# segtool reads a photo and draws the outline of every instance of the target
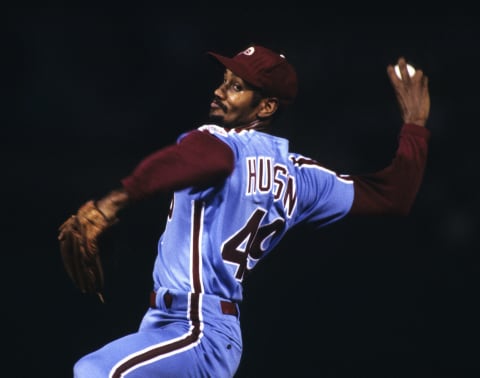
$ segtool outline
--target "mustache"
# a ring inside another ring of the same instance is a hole
[[[227,107],[216,97],[211,101],[214,103],[218,106],[225,112],[227,112]]]

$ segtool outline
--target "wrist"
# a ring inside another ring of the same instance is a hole
[[[129,198],[127,193],[123,189],[119,189],[111,192],[102,198],[96,201],[95,204],[100,213],[104,216],[107,221],[112,221],[117,219],[117,215],[121,209],[122,209],[128,204]]]

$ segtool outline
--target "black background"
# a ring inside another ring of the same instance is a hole
[[[364,6],[261,8],[256,6],[184,8],[141,6],[68,7],[12,6],[2,13],[7,31],[2,45],[2,120],[1,135],[2,186],[2,273],[3,367],[15,377],[72,377],[72,364],[82,355],[119,336],[135,331],[147,304],[157,239],[163,228],[168,200],[162,197],[128,210],[124,219],[103,241],[106,276],[106,304],[77,292],[64,272],[56,240],[58,226],[86,200],[107,193],[147,154],[174,141],[177,135],[204,122],[214,90],[222,75],[204,53],[210,49],[231,56],[253,41],[284,50],[299,72],[300,92],[296,103],[279,125],[278,133],[290,139],[293,149],[319,160],[329,168],[356,174],[381,168],[392,159],[401,119],[385,69],[402,55],[429,75],[432,107],[428,126],[432,132],[427,172],[410,217],[399,219],[349,219],[322,230],[294,229],[274,253],[261,264],[245,284],[245,302],[242,306],[244,353],[237,377],[289,376],[294,377],[479,377],[479,352],[478,299],[480,260],[478,256],[478,69],[480,53],[477,13],[458,4],[443,9],[393,3],[381,9]]]

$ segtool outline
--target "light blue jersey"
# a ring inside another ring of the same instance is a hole
[[[339,176],[311,159],[289,151],[289,140],[254,130],[231,131],[214,125],[203,125],[198,130],[208,131],[230,146],[234,154],[235,166],[231,175],[219,185],[202,190],[191,188],[175,192],[165,230],[159,241],[158,252],[153,273],[155,287],[166,287],[188,292],[197,292],[211,294],[236,302],[242,301],[242,281],[248,272],[277,245],[289,229],[301,222],[308,222],[319,228],[343,217],[350,209],[353,199],[353,182]]]
[[[324,226],[345,216],[351,207],[353,199],[353,182],[340,177],[308,158],[288,151],[288,140],[253,130],[229,131],[214,125],[203,125],[200,130],[209,132],[229,145],[233,151],[235,164],[233,171],[227,178],[216,186],[207,188],[188,188],[174,193],[165,229],[159,240],[153,274],[154,284],[150,306],[143,318],[138,331],[113,341],[75,363],[75,378],[94,377],[127,378],[164,376],[187,377],[233,377],[239,365],[243,349],[238,302],[242,302],[242,281],[261,259],[271,252],[290,228],[301,222],[307,222],[317,227]],[[181,374],[177,367],[182,365]]]

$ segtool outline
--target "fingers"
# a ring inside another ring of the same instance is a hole
[[[93,262],[91,269],[93,276],[92,282],[93,284],[91,288],[91,292],[101,296],[101,291],[103,290],[104,282],[103,272],[103,268],[100,256],[98,255],[93,259],[92,264]]]
[[[69,226],[65,223],[62,228],[61,236],[59,236],[61,257],[62,257],[64,267],[69,277],[75,282],[75,275],[73,266],[72,261],[73,263],[73,258],[72,254],[74,241],[70,232],[64,231]]]
[[[423,70],[409,65],[403,56],[397,59],[398,71],[396,73],[395,66],[391,64],[387,66],[387,73],[390,80],[392,84],[395,88],[408,86],[412,83],[424,87],[428,85],[428,81],[427,81],[425,76]],[[397,75],[400,74],[400,77]]]
[[[77,287],[83,292],[85,291],[85,283],[80,273],[82,264],[81,262],[82,248],[80,242],[78,224],[78,219],[75,217],[71,217],[61,227],[62,230],[60,235],[59,235],[61,255],[65,269],[70,278]]]
[[[400,57],[397,62],[397,64],[399,68],[400,76],[400,80],[405,81],[409,81],[412,77],[409,72],[408,69],[407,63],[404,57]]]
[[[424,71],[420,68],[411,65],[406,61],[404,57],[400,57],[397,62],[401,76],[401,79],[397,80],[406,83],[411,82],[420,83],[423,85],[428,84],[423,82],[425,77]],[[408,71],[413,69],[413,73]],[[395,75],[397,78],[399,76]]]
[[[398,58],[396,66],[392,65],[387,65],[387,72],[391,82],[394,86],[399,84],[403,82],[403,83],[407,83],[411,81],[417,74],[416,70],[411,77],[409,70],[406,59],[402,56]],[[410,69],[414,68],[410,65]],[[398,68],[398,71],[395,69]]]
[[[65,221],[59,228],[59,234],[57,238],[59,241],[63,240],[65,236],[65,232],[64,230],[69,227],[75,220],[73,219],[77,216],[73,215]]]

